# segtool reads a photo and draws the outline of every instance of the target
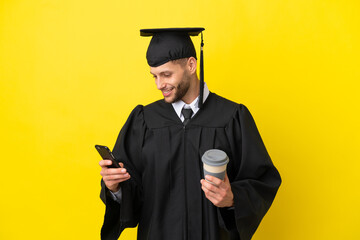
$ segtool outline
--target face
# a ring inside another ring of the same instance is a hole
[[[187,93],[189,89],[190,85],[190,76],[187,70],[185,65],[179,63],[175,63],[171,61],[157,67],[150,67],[150,71],[154,78],[158,89],[162,92],[165,102],[172,103],[182,99]]]

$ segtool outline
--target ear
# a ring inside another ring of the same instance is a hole
[[[190,74],[194,74],[196,73],[197,65],[197,60],[193,57],[189,57],[188,61],[187,62],[187,67],[190,73]]]

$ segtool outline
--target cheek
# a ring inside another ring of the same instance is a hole
[[[177,87],[181,81],[179,81],[179,79],[177,77],[173,76],[169,78],[168,79],[167,83],[172,86]]]
[[[185,75],[183,74],[179,74],[175,76],[174,75],[173,82],[176,86],[183,85],[186,81]]]

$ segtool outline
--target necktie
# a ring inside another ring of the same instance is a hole
[[[183,123],[185,127],[186,125],[189,121],[193,113],[192,109],[187,109],[183,108],[182,111],[181,111],[184,117],[184,120]]]

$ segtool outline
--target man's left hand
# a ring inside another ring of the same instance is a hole
[[[202,179],[201,180],[202,190],[204,191],[205,195],[215,206],[220,207],[232,207],[233,205],[233,194],[231,188],[231,187],[227,174],[225,174],[225,176],[224,181],[218,178],[208,175],[204,176],[206,180]],[[207,182],[210,181],[211,183]]]

